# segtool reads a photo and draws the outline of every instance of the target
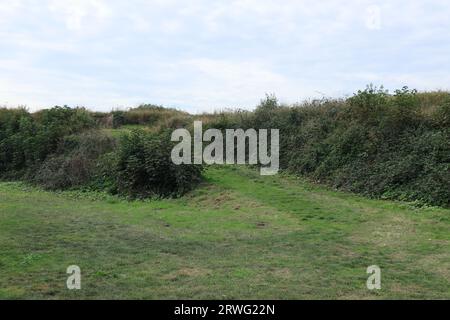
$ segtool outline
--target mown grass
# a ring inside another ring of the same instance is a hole
[[[127,202],[108,195],[45,192],[19,183],[0,183],[0,298],[5,299],[135,299],[343,299],[420,298],[435,299],[450,298],[450,210],[437,208],[417,208],[407,203],[372,200],[350,194],[328,190],[289,176],[260,177],[257,171],[242,167],[217,167],[206,170],[206,183],[181,199]],[[369,292],[366,287],[366,267],[376,264],[382,268],[382,290]],[[74,264],[80,266],[82,273],[82,291],[66,290],[66,267]]]

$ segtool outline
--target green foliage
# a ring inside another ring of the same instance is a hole
[[[172,144],[168,133],[155,134],[138,131],[123,136],[119,143],[112,137],[98,130],[90,130],[98,125],[100,116],[92,117],[90,113],[83,109],[72,109],[65,107],[57,107],[31,114],[26,109],[0,109],[0,177],[11,179],[25,179],[52,190],[61,190],[77,188],[87,188],[121,194],[133,198],[179,196],[190,190],[200,181],[202,168],[198,166],[175,166],[170,159]],[[164,114],[170,114],[172,118],[167,119],[169,127],[183,125],[173,114],[173,110],[165,110],[159,107],[149,106],[142,106],[131,112],[116,111],[112,113],[114,125],[119,126],[136,116],[136,122],[150,122],[150,115],[158,115],[157,119]]]
[[[60,143],[58,147],[57,153],[47,158],[38,169],[36,173],[32,175],[31,180],[47,189],[58,190],[63,190],[72,188],[89,186],[93,182],[93,178],[96,173],[97,165],[99,157],[114,150],[116,143],[114,139],[109,136],[98,131],[89,131],[84,133],[65,137]]]
[[[280,105],[274,96],[268,96],[252,114],[248,115],[245,122],[240,121],[236,113],[223,113],[208,121],[210,127],[226,125],[230,128],[280,128],[280,162],[281,168],[300,175],[304,175],[318,182],[372,197],[412,200],[435,205],[450,206],[450,99],[448,93],[418,93],[405,87],[390,94],[385,90],[371,85],[346,100],[317,100],[289,107]]]
[[[120,145],[113,159],[114,164],[113,168],[109,171],[110,175],[105,180],[113,183],[118,193],[133,198],[160,197],[176,197],[182,195],[196,186],[201,179],[202,166],[196,165],[174,165],[171,159],[171,151],[174,145],[170,140],[170,136],[168,132],[158,134],[150,133],[140,130],[135,130],[131,134],[123,136],[120,142]]]
[[[446,92],[419,93],[405,87],[390,94],[387,90],[370,85],[349,98],[337,100],[329,99],[315,100],[292,106],[281,105],[274,95],[267,95],[254,112],[239,110],[193,116],[176,110],[153,105],[145,105],[126,111],[114,111],[108,114],[91,113],[83,109],[57,107],[32,114],[25,109],[0,109],[0,177],[10,179],[27,177],[50,189],[85,187],[117,193],[130,197],[178,196],[193,188],[200,179],[201,166],[174,166],[169,158],[172,145],[166,131],[181,127],[191,129],[194,119],[203,120],[204,129],[253,128],[280,128],[280,162],[281,168],[331,186],[373,197],[411,200],[434,205],[450,206],[450,94]],[[103,137],[92,131],[83,135],[85,131],[100,126],[122,128],[114,131],[124,136],[115,148],[111,143],[112,139]],[[130,132],[130,127],[145,127],[145,131]]]
[[[131,109],[127,111],[112,111],[113,119],[113,127],[117,128],[124,125],[137,125],[154,126],[161,125],[161,123],[167,123],[169,128],[178,127],[181,125],[186,124],[186,119],[190,118],[187,113],[174,109],[148,104],[150,105],[142,105],[136,108]]]
[[[266,99],[262,100],[260,104],[256,109],[254,113],[254,123],[256,127],[261,128],[265,125],[270,125],[280,106],[277,99],[274,95],[266,95]]]
[[[12,178],[20,178],[27,171],[33,170],[35,166],[41,163],[50,155],[56,152],[59,143],[64,136],[83,131],[95,126],[95,122],[87,110],[78,108],[74,109],[66,107],[54,107],[54,108],[31,114],[25,109],[0,109],[0,176]]]
[[[125,124],[126,123],[125,118],[125,112],[123,111],[118,110],[112,112],[113,120],[113,127],[116,128],[117,128]]]

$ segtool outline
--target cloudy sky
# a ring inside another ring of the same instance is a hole
[[[85,106],[97,110],[128,107],[143,103],[153,103],[180,108],[194,113],[228,107],[253,108],[266,93],[275,93],[282,102],[294,102],[316,97],[349,95],[371,83],[394,89],[405,85],[422,90],[450,88],[450,2],[445,0],[410,1],[266,0],[64,0],[0,0],[0,104],[9,106],[26,105],[32,110],[55,105]]]

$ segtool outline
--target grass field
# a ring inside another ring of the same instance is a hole
[[[331,191],[288,176],[260,177],[257,171],[240,167],[221,167],[207,169],[205,184],[182,199],[127,202],[111,196],[70,192],[58,193],[45,192],[19,183],[0,183],[0,299],[82,299],[131,298],[142,299],[311,299],[450,298],[450,210],[435,208],[418,208],[406,203],[372,200],[345,193]],[[366,287],[366,267],[378,264],[382,270],[382,290],[370,292]],[[66,288],[66,267],[74,264],[80,266],[82,274],[82,290],[70,291]]]

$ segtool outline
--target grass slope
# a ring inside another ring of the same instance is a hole
[[[219,167],[206,170],[207,181],[203,186],[182,199],[145,202],[126,202],[109,196],[99,197],[66,192],[60,194],[45,192],[16,183],[0,183],[0,298],[39,299],[83,298],[208,299],[305,299],[450,298],[450,210],[435,208],[415,208],[410,204],[371,200],[349,194],[327,190],[287,176],[263,177],[251,169],[235,167]],[[382,268],[382,290],[374,292],[366,289],[366,268],[374,263]],[[80,265],[82,273],[82,291],[66,290],[66,268],[73,264]]]

